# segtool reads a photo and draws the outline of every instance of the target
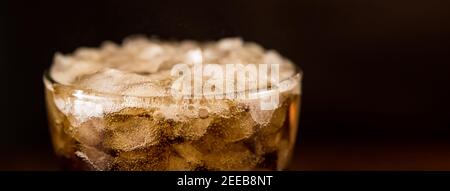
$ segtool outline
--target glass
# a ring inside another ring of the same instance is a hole
[[[294,67],[294,75],[280,80],[279,84],[288,84],[289,88],[282,89],[280,85],[257,93],[260,95],[269,94],[275,91],[279,92],[279,103],[276,108],[269,110],[263,110],[257,107],[259,99],[255,99],[244,102],[228,99],[219,100],[202,98],[190,99],[176,99],[170,95],[146,96],[132,96],[110,93],[106,93],[59,83],[53,79],[49,72],[44,74],[45,91],[50,130],[54,149],[57,156],[61,159],[64,169],[71,170],[117,170],[121,171],[154,170],[162,171],[179,170],[285,170],[290,159],[296,139],[300,102],[301,76],[300,70]],[[177,121],[164,117],[160,112],[170,113],[171,105],[183,106],[188,110],[196,111],[199,115],[183,121]],[[208,112],[210,108],[219,108],[225,105],[227,109],[223,116]],[[255,93],[246,90],[246,94]]]

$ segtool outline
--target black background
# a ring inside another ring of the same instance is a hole
[[[166,39],[193,39],[202,40],[233,36],[240,36],[247,40],[257,42],[268,48],[277,50],[300,66],[304,72],[302,106],[298,143],[291,169],[298,170],[336,170],[407,169],[450,170],[450,54],[450,2],[442,0],[327,0],[265,1],[127,1],[13,1],[1,2],[0,21],[1,104],[0,139],[0,169],[56,169],[51,147],[47,125],[43,93],[42,74],[51,64],[53,54],[58,51],[68,53],[80,46],[97,46],[104,40],[120,41],[130,34],[157,35]]]

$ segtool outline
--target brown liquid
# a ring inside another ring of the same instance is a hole
[[[133,170],[160,170],[164,171],[169,170],[281,170],[286,168],[296,139],[299,103],[299,95],[290,95],[273,114],[269,124],[263,125],[254,122],[247,109],[233,109],[228,118],[212,115],[185,122],[179,122],[154,117],[153,110],[134,108],[125,108],[117,112],[107,114],[103,117],[93,117],[79,125],[71,123],[70,117],[63,114],[54,104],[54,92],[47,89],[46,94],[51,135],[56,154],[62,161],[64,170],[118,170],[122,171]]]

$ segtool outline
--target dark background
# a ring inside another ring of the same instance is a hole
[[[46,118],[43,93],[42,74],[51,64],[53,54],[58,51],[68,53],[80,46],[97,46],[104,40],[120,41],[130,34],[157,35],[166,39],[215,39],[231,36],[241,36],[246,40],[258,42],[265,47],[277,50],[300,66],[304,72],[302,106],[298,143],[291,169],[302,170],[450,170],[450,55],[450,5],[449,1],[427,0],[418,1],[404,0],[327,0],[271,1],[132,1],[45,1],[2,1],[0,7],[0,66],[1,76],[0,169],[18,170],[44,169],[57,169],[52,153]]]

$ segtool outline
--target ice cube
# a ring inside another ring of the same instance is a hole
[[[72,136],[68,135],[66,132],[66,128],[70,128],[70,124],[68,120],[64,117],[60,122],[51,123],[50,128],[52,139],[53,146],[57,155],[61,156],[70,157],[75,151],[76,150],[75,145],[76,145],[75,141]]]
[[[86,146],[81,146],[80,150],[75,152],[75,155],[80,158],[91,166],[93,170],[109,170],[111,166],[112,162],[112,157],[104,152],[101,151],[94,147]]]
[[[50,70],[50,74],[54,79],[63,84],[71,84],[78,77],[82,75],[91,74],[97,71],[103,67],[102,65],[96,63],[95,60],[91,60],[87,61],[73,57],[63,55],[59,53],[55,53],[53,64]]]
[[[208,170],[250,170],[254,168],[258,163],[260,159],[255,155],[245,146],[241,143],[232,143],[221,149],[218,149],[210,153],[205,154],[204,158],[205,166]]]
[[[270,120],[270,125],[275,129],[283,127],[284,123],[286,119],[286,116],[288,112],[288,104],[283,104],[282,106],[278,108],[274,111]]]
[[[207,132],[207,133],[197,140],[192,142],[192,144],[195,148],[197,150],[201,153],[209,153],[214,151],[215,150],[219,150],[226,146],[227,143],[226,142],[222,140],[222,138],[217,135],[216,132]]]
[[[195,169],[197,165],[190,163],[183,158],[175,155],[173,155],[169,157],[167,167],[165,170],[172,171],[190,171],[195,170]]]
[[[288,128],[284,124],[286,120],[288,109],[287,103],[283,103],[282,105],[273,111],[269,121],[269,123],[260,126],[258,133],[255,137],[255,142],[256,140],[255,147],[256,153],[262,154],[271,152],[275,151],[279,148],[282,137],[283,132],[283,128]]]
[[[282,139],[282,132],[277,132],[279,133],[269,134],[260,134],[256,136],[255,135],[254,145],[255,153],[259,154],[257,155],[262,155],[268,153],[276,151],[280,148],[280,143]]]
[[[284,127],[284,123],[286,120],[287,113],[288,111],[288,107],[285,105],[281,105],[283,106],[279,107],[273,111],[271,116],[270,117],[269,123],[262,125],[260,130],[262,134],[273,134],[277,132],[283,127]]]
[[[165,95],[165,88],[158,85],[155,81],[148,77],[141,75],[126,72],[114,69],[104,69],[100,71],[93,74],[83,76],[74,83],[78,86],[85,89],[89,89],[104,93],[108,93],[116,95],[143,96],[160,96]]]
[[[217,135],[225,142],[235,142],[248,138],[255,132],[257,125],[248,112],[242,112],[231,118],[219,118],[217,123],[215,123],[214,131],[216,131]]]
[[[105,123],[103,119],[104,118],[100,118],[94,117],[81,124],[80,126],[71,128],[71,133],[74,138],[79,142],[82,144],[92,146],[98,145],[102,140],[103,138],[103,132],[105,128]]]
[[[140,96],[141,97],[152,96],[159,97],[166,96],[168,95],[166,90],[161,86],[153,82],[149,82],[144,82],[130,85],[124,88],[121,93],[124,95]]]
[[[160,127],[151,117],[151,113],[143,109],[131,108],[127,108],[118,112],[107,115],[107,130],[105,133],[105,138],[104,143],[106,147],[111,148],[115,150],[128,151],[134,150],[134,149],[146,147],[158,144],[161,138],[161,134]]]
[[[112,170],[128,171],[134,171],[157,170],[164,170],[168,167],[169,156],[173,153],[166,147],[153,146],[146,148],[123,152],[118,152],[118,156],[114,158]]]
[[[174,122],[177,123],[173,126],[172,133],[172,137],[176,138],[177,137],[182,137],[183,139],[190,140],[196,140],[202,137],[207,131],[209,126],[212,121],[211,117],[203,119],[200,118],[198,119],[188,119],[187,121],[181,122]]]
[[[60,112],[61,111],[64,115],[66,115],[72,126],[80,126],[84,122],[92,118],[103,117],[104,113],[109,110],[113,109],[117,105],[112,99],[108,99],[108,97],[100,97],[95,94],[95,92],[88,90],[84,90],[74,89],[74,87],[58,85],[54,85],[54,103]]]
[[[48,112],[49,122],[53,146],[56,152],[56,154],[65,156],[67,157],[73,154],[74,150],[75,140],[65,132],[70,128],[70,123],[67,118],[57,107],[53,99],[53,95],[51,91],[46,91],[47,106]]]
[[[190,163],[199,165],[200,164],[202,163],[201,159],[202,161],[203,154],[198,151],[191,143],[187,142],[184,143],[172,145],[177,153],[185,160]]]

